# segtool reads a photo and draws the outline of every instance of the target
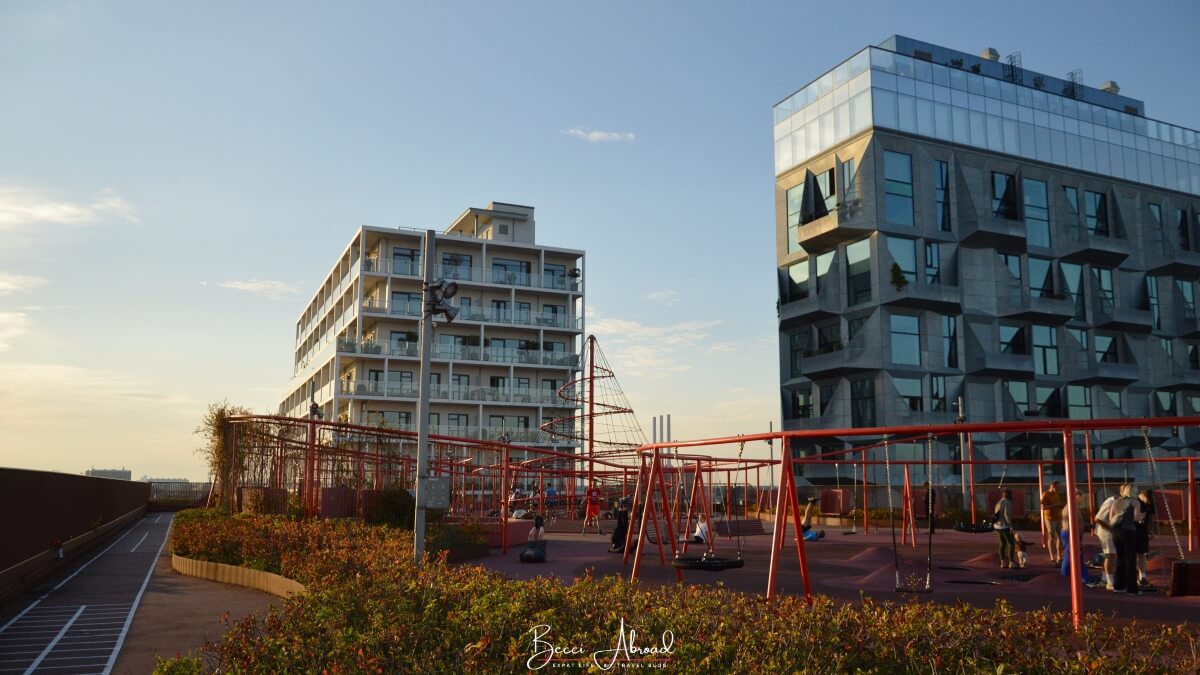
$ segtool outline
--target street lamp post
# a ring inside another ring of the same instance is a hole
[[[433,315],[440,313],[451,323],[458,311],[447,303],[446,299],[454,297],[458,285],[434,279],[434,265],[436,242],[435,230],[426,230],[424,237],[423,302],[419,335],[419,351],[420,355],[418,417],[417,423],[418,433],[417,462],[415,479],[414,555],[417,565],[421,564],[425,548],[425,529],[427,492],[426,485],[429,447],[429,426],[430,374],[433,345]]]

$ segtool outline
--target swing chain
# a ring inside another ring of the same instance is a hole
[[[1149,428],[1144,425],[1141,429],[1143,436],[1145,453],[1149,461],[1150,477],[1162,494],[1163,503],[1172,532],[1173,537],[1179,553],[1179,560],[1184,560],[1185,556],[1183,548],[1177,532],[1176,525],[1171,513],[1170,506],[1170,501],[1166,496],[1149,438]]]

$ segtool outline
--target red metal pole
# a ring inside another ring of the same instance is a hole
[[[635,487],[633,498],[630,507],[630,517],[637,513],[639,494],[641,494],[641,488],[646,471],[646,459],[644,455],[639,455],[639,466],[638,481]],[[625,543],[622,555],[622,564],[627,564],[629,557],[634,528],[632,526],[627,529]],[[640,538],[637,545],[641,545]]]
[[[501,487],[502,507],[500,515],[502,553],[507,555],[508,535],[508,495],[509,489],[508,485],[509,471],[509,451],[506,446],[503,450],[503,463],[501,471]]]
[[[1039,511],[1041,511],[1041,495],[1045,492],[1044,481],[1044,465],[1038,464],[1038,503]],[[1040,519],[1041,539],[1042,548],[1048,547],[1047,536],[1047,524],[1044,518]]]
[[[1200,486],[1197,486],[1194,469],[1195,461],[1193,460],[1188,462],[1188,492],[1190,495],[1189,506],[1190,514],[1188,527],[1189,529],[1189,545],[1188,550],[1192,552],[1194,543],[1195,549],[1200,549],[1200,498],[1198,498],[1198,490],[1200,490]]]
[[[588,387],[588,436],[587,440],[588,460],[588,482],[590,487],[594,478],[594,435],[595,420],[594,405],[595,401],[594,390],[595,378],[596,342],[594,335],[588,335],[589,364]]]
[[[792,513],[792,522],[798,558],[798,564],[804,590],[805,601],[810,607],[813,602],[805,549],[805,545],[801,522],[802,517],[795,489],[794,481],[789,481],[789,496]]]
[[[869,508],[868,487],[868,483],[866,479],[867,459],[867,450],[865,447],[862,452],[862,470],[861,475],[863,479],[863,535],[869,534],[869,525],[868,514]],[[886,489],[890,489],[889,485]]]
[[[647,520],[654,507],[651,496],[656,477],[655,473],[658,468],[658,462],[650,461],[650,473],[646,485],[646,500],[642,512],[639,529],[638,544],[634,553],[634,560],[631,575],[631,579],[637,579],[640,569],[640,565],[646,540],[646,530]]]
[[[768,600],[772,599],[775,593],[778,563],[784,535],[786,513],[790,506],[790,502],[785,498],[785,494],[790,487],[792,470],[790,456],[790,451],[785,451],[781,460],[781,472],[780,483],[777,489],[770,560],[769,564],[766,596]]]
[[[902,531],[901,544],[907,544],[910,529],[911,503],[909,465],[905,463],[903,474],[904,475],[902,491],[902,512],[901,516],[902,526]],[[913,546],[916,547],[916,542],[915,525],[913,531]]]
[[[1080,521],[1076,493],[1075,459],[1074,454],[1073,435],[1070,429],[1063,429],[1063,438],[1065,474],[1067,497],[1067,507],[1069,511],[1069,564],[1073,628],[1078,630],[1084,614],[1082,585],[1082,574],[1083,564],[1081,546],[1082,525]]]
[[[727,539],[732,539],[732,529],[728,527],[729,523],[729,519],[732,515],[734,501],[731,486],[731,475],[730,471],[726,470],[726,492],[724,502],[724,520],[727,526]],[[715,539],[715,530],[709,537]]]
[[[977,523],[976,508],[974,467],[973,448],[973,439],[972,434],[968,433],[967,439],[969,470],[969,493],[971,522],[973,525]]]
[[[677,546],[676,539],[670,517],[664,519],[665,523],[667,537],[670,542],[673,558],[677,553]],[[658,474],[658,481],[662,500],[665,506],[668,500],[667,489],[661,468]],[[663,556],[663,549],[662,542],[663,538],[657,529],[657,519],[656,522],[656,537],[659,543],[660,563],[666,566],[667,562]],[[675,568],[676,575],[678,583],[683,581],[682,570],[679,568]],[[661,462],[656,449],[655,454],[655,462]]]

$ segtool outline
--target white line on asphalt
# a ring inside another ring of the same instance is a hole
[[[11,619],[0,628],[0,634],[3,634],[8,627],[20,619],[28,612],[39,604],[50,595],[72,579],[101,556],[126,537],[133,529],[129,529],[115,541],[87,562],[80,567],[73,573],[40,597]]]
[[[160,521],[162,516],[161,515],[157,516],[154,522],[156,524]]]
[[[79,607],[75,614],[63,627],[56,636],[26,670],[24,675],[29,675],[33,672],[69,629],[74,622],[86,609],[86,604]]]
[[[173,522],[173,518],[168,522],[168,526],[156,555],[152,558],[148,570],[141,586],[133,602],[114,648],[103,671],[104,675],[111,673],[118,655],[122,647],[137,608],[156,566],[157,562],[168,539]]]
[[[143,536],[138,542],[130,551],[131,552],[135,552],[136,550],[146,538],[148,536],[149,532],[145,532]]]

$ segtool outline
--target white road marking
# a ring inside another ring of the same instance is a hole
[[[154,522],[156,524],[160,521],[162,516],[161,515],[157,516]]]
[[[134,546],[130,551],[131,553],[136,551],[136,550],[146,538],[150,532],[147,531],[139,541]]]
[[[82,605],[75,613],[71,620],[70,618],[54,638],[34,661],[25,671],[25,675],[30,675],[35,670],[68,630],[74,622],[86,609],[86,605]]]
[[[132,528],[123,534],[115,541],[83,565],[73,573],[36,600],[2,626],[0,629],[0,634],[3,634],[8,628],[45,599],[64,585],[107,552],[128,535],[132,530]]]
[[[173,519],[169,523],[157,553],[151,560],[149,567],[142,584],[133,602],[116,643],[103,671],[104,675],[109,675],[121,650],[137,608],[164,548],[169,536],[170,530],[173,523]]]

